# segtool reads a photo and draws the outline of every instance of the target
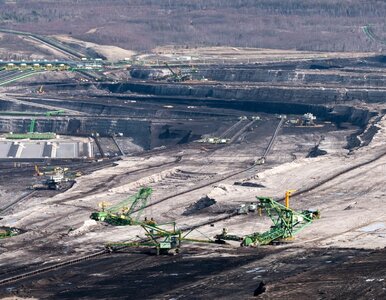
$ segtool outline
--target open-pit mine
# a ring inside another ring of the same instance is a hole
[[[155,52],[141,53],[122,51],[107,59],[91,48],[60,38],[2,29],[0,35],[36,45],[32,59],[6,60],[6,47],[0,51],[0,109],[0,296],[39,299],[270,299],[382,299],[386,293],[386,216],[384,207],[386,172],[386,56],[371,52],[339,53],[220,47],[159,47]]]

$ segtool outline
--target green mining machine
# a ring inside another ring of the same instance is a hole
[[[7,140],[8,139],[24,139],[39,140],[43,140],[54,139],[56,136],[56,134],[52,132],[37,132],[36,130],[36,126],[37,120],[33,117],[29,126],[29,129],[27,133],[11,133],[6,135]],[[63,110],[57,110],[53,111],[48,111],[44,113],[38,113],[16,112],[5,112],[5,114],[12,115],[24,115],[22,114],[29,115],[29,114],[36,115],[43,115],[47,117],[64,115],[65,111]]]
[[[259,201],[259,208],[265,211],[272,221],[274,223],[268,231],[261,233],[253,233],[245,236],[229,235],[226,229],[224,228],[222,233],[215,237],[217,241],[233,240],[241,242],[241,246],[246,246],[267,245],[276,242],[290,239],[304,228],[312,223],[313,219],[319,218],[319,211],[305,210],[301,212],[297,212],[286,206],[279,203],[268,197],[256,197]]]
[[[15,236],[21,233],[22,232],[18,229],[9,227],[1,227],[0,230],[0,239],[2,239]]]
[[[92,218],[96,220],[106,221],[113,224],[126,225],[139,225],[144,231],[144,235],[133,241],[123,242],[113,242],[106,245],[108,250],[113,252],[134,247],[155,249],[157,254],[162,254],[179,253],[182,244],[186,242],[201,243],[215,243],[222,244],[229,240],[237,241],[241,242],[241,246],[246,246],[267,245],[279,241],[291,238],[305,227],[312,223],[313,219],[319,217],[319,211],[306,210],[301,212],[297,212],[289,208],[287,199],[287,206],[281,204],[268,197],[256,197],[259,201],[259,209],[264,210],[271,219],[274,225],[268,231],[261,233],[253,233],[245,236],[231,235],[224,229],[222,233],[216,236],[214,240],[205,236],[205,239],[189,238],[188,235],[195,229],[187,230],[189,229],[182,230],[177,227],[175,222],[163,224],[157,224],[152,220],[146,220],[142,221],[132,219],[132,215],[129,214],[125,216],[122,212],[118,213],[126,204],[126,200],[107,211],[102,209],[102,211],[97,213],[93,213]],[[146,192],[146,188],[142,189],[134,196],[133,206],[136,202],[141,202],[140,194],[147,195],[150,193]],[[143,204],[139,207],[144,207]]]
[[[102,221],[114,225],[118,226],[127,225],[134,225],[141,224],[140,219],[142,213],[147,204],[147,202],[151,195],[153,191],[150,187],[142,187],[137,193],[129,197],[117,204],[107,208],[107,203],[102,201],[99,205],[101,209],[100,211],[91,214],[90,218],[98,221]]]
[[[216,241],[206,237],[205,239],[189,238],[188,235],[194,231],[194,229],[185,231],[178,229],[176,223],[174,222],[162,224],[156,224],[152,221],[144,221],[146,222],[136,224],[141,226],[145,232],[144,237],[138,240],[130,242],[121,242],[109,243],[105,246],[109,251],[114,252],[128,248],[146,248],[155,249],[157,255],[164,254],[176,254],[180,252],[181,245],[186,242],[193,243],[215,243]]]
[[[167,254],[173,251],[176,253],[178,252],[181,245],[182,234],[181,231],[176,228],[175,222],[164,224],[151,224],[144,222],[136,225],[141,226],[145,232],[145,236],[143,239],[131,242],[125,242],[107,243],[106,248],[111,252],[126,248],[141,247],[151,248],[156,250],[156,255],[163,254]]]

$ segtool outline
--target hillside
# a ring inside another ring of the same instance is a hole
[[[54,1],[50,0],[22,1],[10,1],[2,0],[0,4],[0,27],[16,29],[44,34],[68,34],[76,38],[96,43],[108,44],[134,50],[148,50],[160,45],[183,45],[187,47],[204,46],[232,46],[323,51],[381,51],[385,48],[384,19],[386,12],[386,2],[374,0],[366,1],[354,0],[350,1],[324,0],[313,1],[297,0],[282,1],[278,0],[263,1],[241,0],[234,1],[220,0],[173,1],[169,0],[116,0],[112,1],[94,0],[72,0]],[[370,36],[363,27],[371,23]]]

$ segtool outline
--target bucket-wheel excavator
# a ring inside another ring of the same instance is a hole
[[[219,241],[232,240],[241,242],[241,246],[249,246],[266,245],[274,243],[274,242],[283,241],[290,239],[308,225],[312,223],[313,219],[320,217],[319,211],[315,210],[305,210],[301,212],[297,212],[289,208],[288,202],[290,193],[286,193],[286,205],[281,204],[268,197],[256,197],[259,202],[259,209],[264,210],[273,222],[273,224],[268,231],[261,233],[257,232],[243,236],[233,235],[229,235],[227,229],[224,228],[222,233],[214,237]]]
[[[102,221],[110,224],[119,226],[126,225],[139,225],[143,223],[140,220],[143,210],[146,207],[148,199],[149,199],[153,191],[150,187],[141,187],[137,193],[127,198],[115,205],[108,207],[108,203],[102,201],[99,205],[101,209],[100,211],[91,214],[90,218],[98,221]]]
[[[169,65],[169,64],[165,62],[165,66],[168,68],[171,73],[171,75],[168,79],[168,81],[173,82],[180,82],[187,81],[192,79],[192,75],[189,73],[183,74],[181,70],[174,71]]]
[[[121,242],[107,243],[106,248],[112,252],[128,248],[138,247],[155,249],[157,255],[162,254],[179,254],[182,243],[215,243],[216,241],[205,236],[204,239],[193,238],[187,237],[195,230],[193,229],[185,231],[178,228],[175,222],[161,224],[157,224],[151,220],[150,221],[146,221],[136,224],[141,226],[145,232],[143,238],[136,241],[128,242]]]

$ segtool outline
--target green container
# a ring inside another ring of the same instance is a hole
[[[40,140],[45,140],[57,138],[55,133],[48,132],[46,133],[35,133],[17,134],[8,134],[6,135],[6,139],[21,139]]]

